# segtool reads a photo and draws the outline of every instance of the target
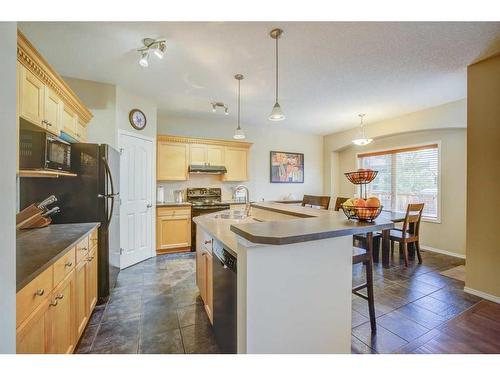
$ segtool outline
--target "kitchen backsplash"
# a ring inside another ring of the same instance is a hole
[[[184,199],[186,199],[186,188],[214,188],[216,187],[221,188],[223,200],[229,200],[233,199],[233,189],[240,184],[231,182],[224,182],[220,180],[220,176],[216,175],[196,175],[194,176],[190,176],[190,179],[186,181],[180,181],[176,182],[172,181],[158,181],[157,186],[164,186],[164,200],[167,202],[174,201],[174,190],[184,190]]]

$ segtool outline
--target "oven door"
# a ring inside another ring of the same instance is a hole
[[[46,163],[45,168],[50,169],[57,170],[70,171],[71,167],[71,148],[70,144],[57,138],[47,134],[46,141]]]

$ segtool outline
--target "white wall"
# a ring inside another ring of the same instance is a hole
[[[0,118],[2,118],[2,135],[0,139],[0,160],[2,160],[2,170],[0,188],[0,204],[2,208],[0,212],[0,302],[1,317],[0,322],[0,353],[15,353],[16,345],[15,335],[16,321],[16,302],[15,298],[16,288],[16,261],[15,229],[16,197],[16,78],[17,44],[17,26],[15,22],[0,22],[0,61],[2,61],[2,68],[0,72]]]
[[[103,143],[108,144],[117,149],[117,134],[116,111],[116,87],[110,84],[67,77],[62,77],[65,81],[90,110],[94,116],[88,126],[88,143]]]
[[[395,118],[371,124],[369,123],[365,126],[366,136],[374,138],[376,143],[378,138],[392,135],[420,131],[442,129],[467,128],[467,117],[466,98],[458,101],[453,102],[411,113]],[[333,175],[336,171],[332,166],[331,151],[339,151],[351,145],[351,142],[358,133],[358,128],[331,134],[324,137],[324,147],[325,153],[324,160],[324,189],[326,193],[332,193],[332,181],[337,181],[343,176]]]
[[[465,256],[466,200],[466,129],[449,129],[447,130],[434,130],[396,135],[377,139],[374,143],[362,148],[351,146],[337,154],[339,159],[338,165],[340,174],[338,190],[340,196],[350,197],[358,192],[357,187],[349,182],[342,174],[357,169],[357,153],[362,152],[403,147],[419,144],[432,143],[438,141],[442,143],[440,152],[441,160],[441,223],[422,222],[421,229],[422,247],[434,248]]]
[[[157,129],[157,106],[155,102],[136,95],[123,87],[117,86],[116,89],[116,120],[118,128],[119,129],[135,133],[155,139],[156,139]],[[129,114],[131,109],[139,109],[145,113],[147,120],[146,128],[140,131],[132,127],[129,121]]]
[[[323,191],[323,136],[294,132],[286,130],[286,122],[274,123],[264,127],[249,127],[242,125],[247,137],[245,141],[254,143],[250,150],[249,169],[249,181],[244,183],[249,187],[252,200],[279,200],[292,193],[299,200],[305,194],[321,195]],[[162,134],[232,140],[235,125],[226,116],[209,112],[203,118],[169,117],[161,116],[158,120],[158,134]],[[305,171],[304,184],[282,184],[270,183],[270,150],[304,153]],[[167,194],[173,189],[183,189],[187,187],[209,187],[222,186],[224,199],[230,199],[232,192],[231,188],[238,184],[232,183],[222,183],[218,177],[210,176],[192,176],[187,182],[179,183],[172,183],[162,182],[166,189],[166,199],[172,198],[171,194]]]

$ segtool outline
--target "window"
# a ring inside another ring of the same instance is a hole
[[[425,203],[423,216],[430,219],[439,220],[439,149],[437,144],[385,151],[358,154],[360,168],[372,169],[378,171],[377,177],[367,187],[368,195],[377,196],[386,210],[405,212],[409,203]]]

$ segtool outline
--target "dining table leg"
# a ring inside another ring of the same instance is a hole
[[[389,266],[389,257],[390,249],[389,251],[390,243],[389,239],[390,231],[391,230],[382,230],[382,264],[384,268],[388,268]]]

